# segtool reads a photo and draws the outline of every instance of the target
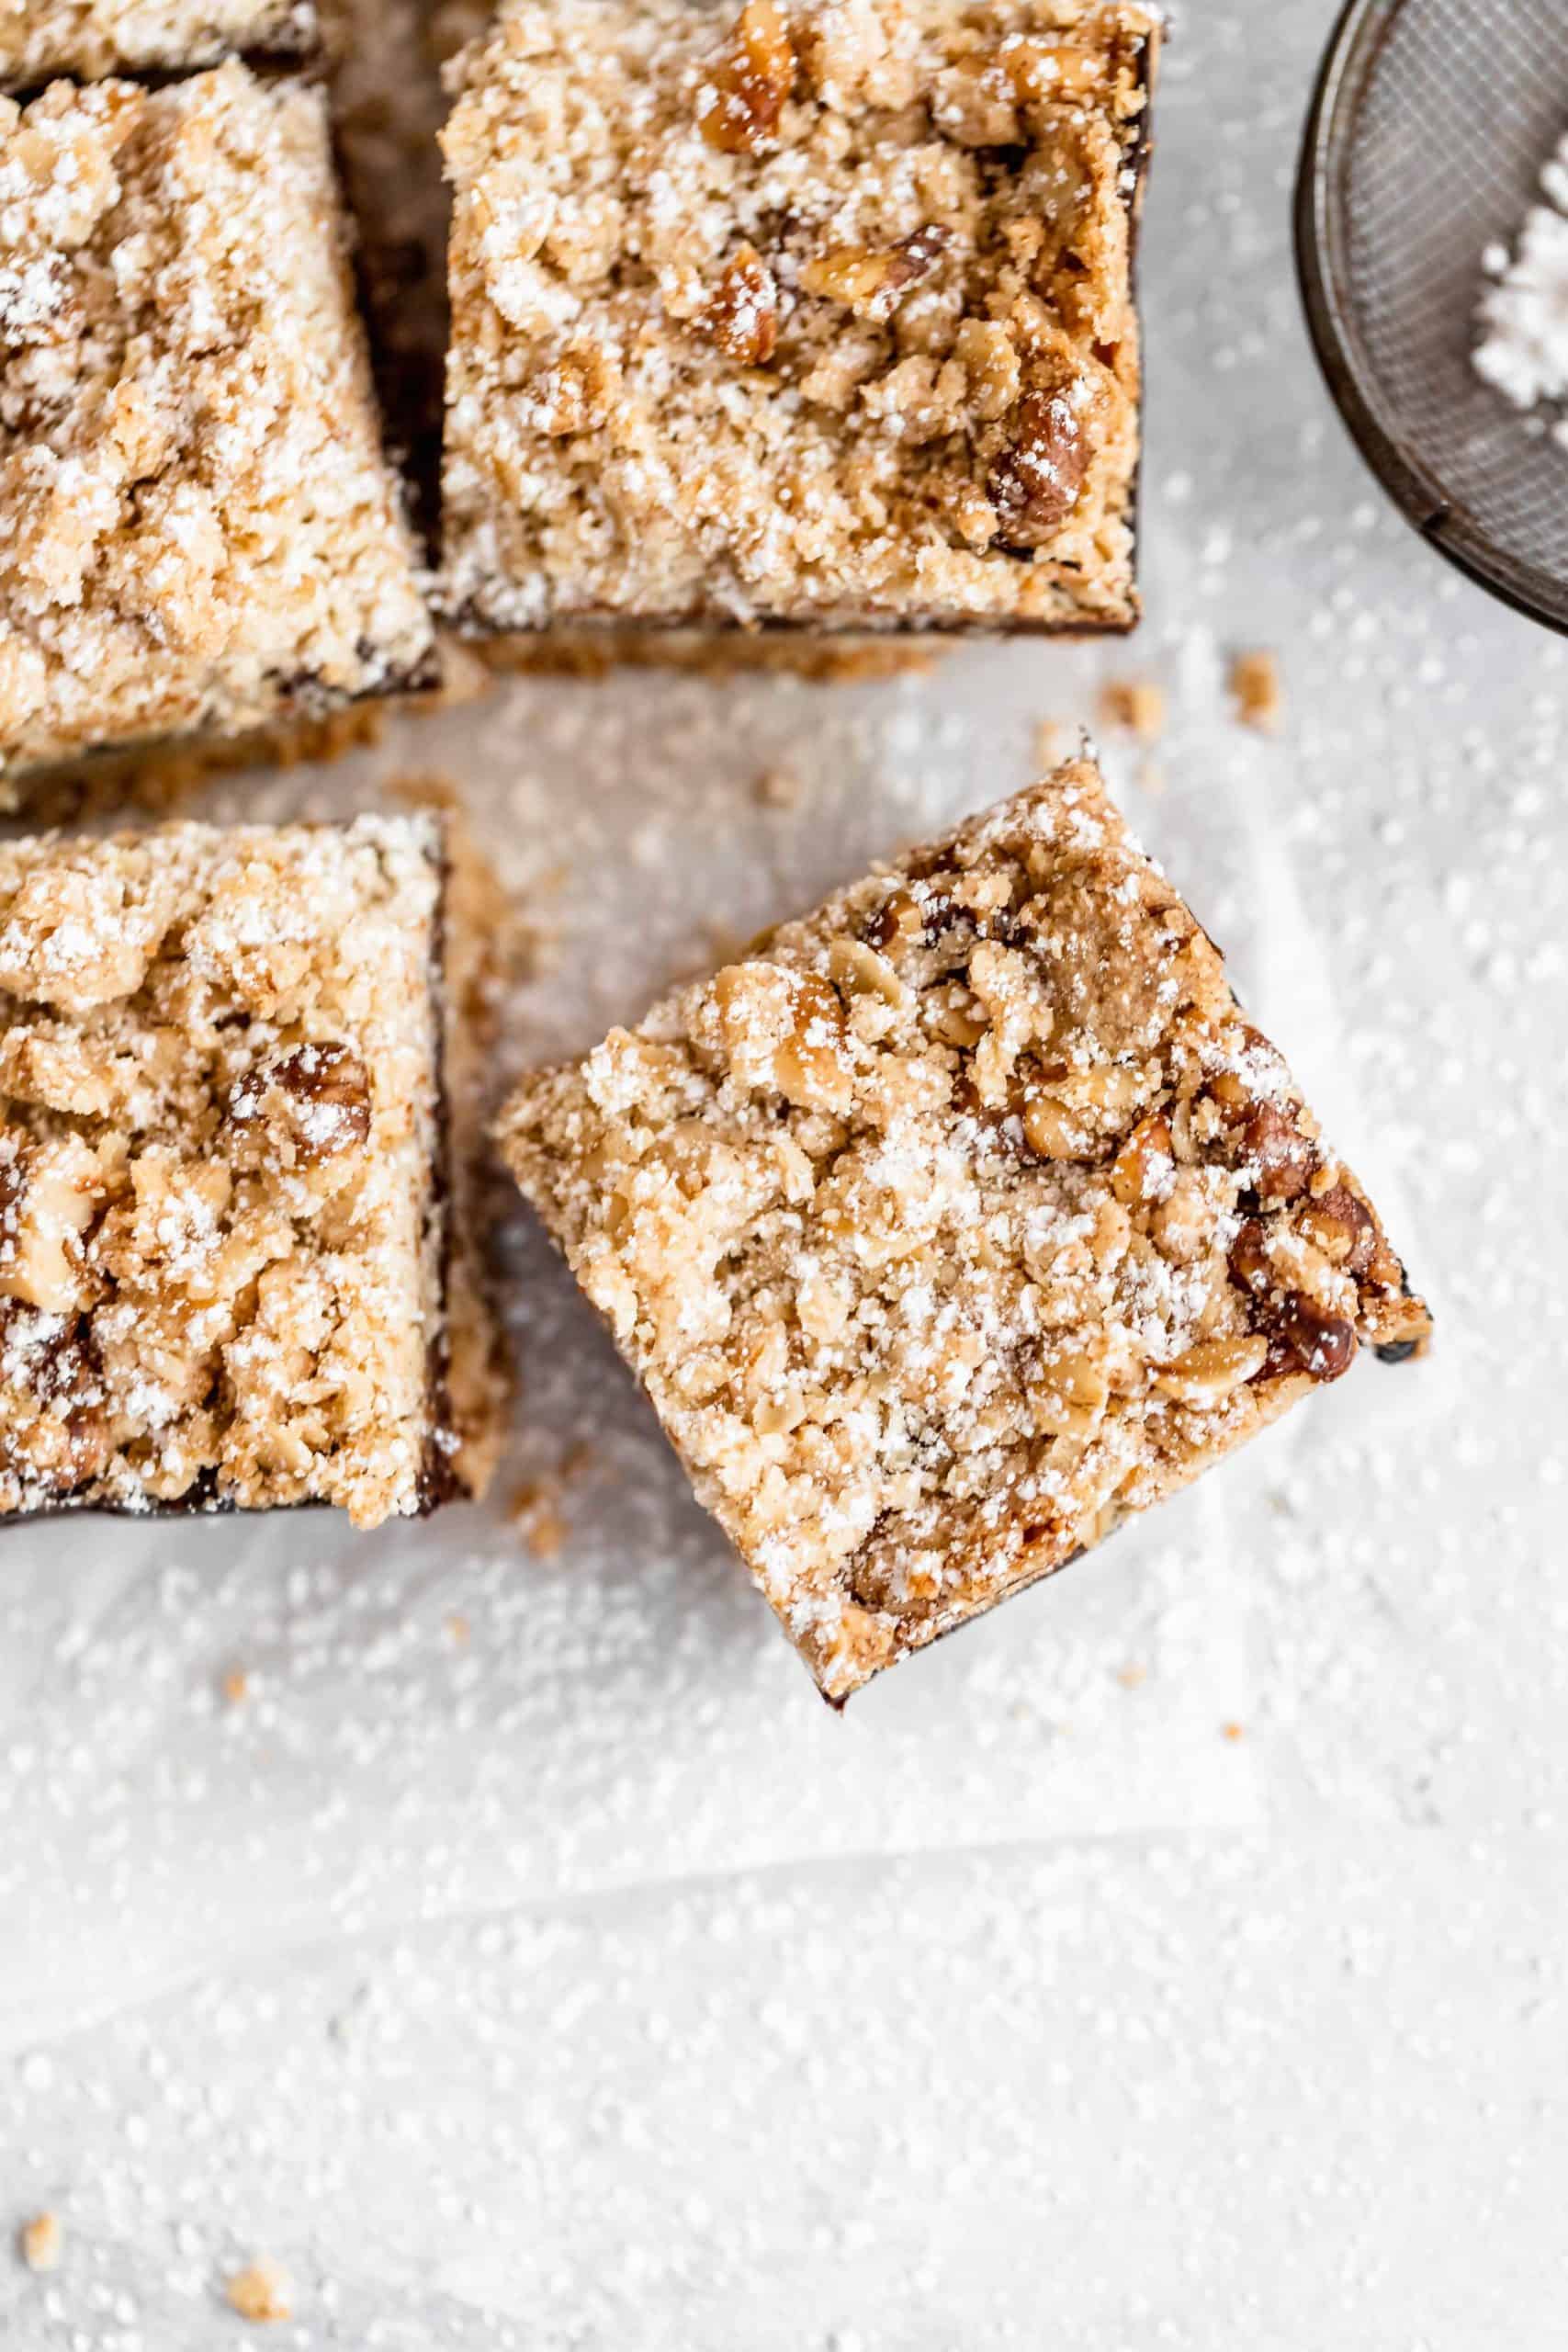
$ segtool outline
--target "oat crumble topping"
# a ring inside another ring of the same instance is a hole
[[[105,743],[200,730],[234,734],[287,708],[378,691],[419,673],[432,641],[395,481],[382,457],[362,336],[354,310],[321,93],[297,83],[267,84],[233,64],[152,91],[112,80],[81,89],[58,82],[25,109],[0,98],[0,771],[65,759]]]
[[[446,1373],[458,1351],[457,1288],[450,1275],[443,1065],[449,1009],[441,969],[445,859],[436,820],[362,818],[347,828],[180,826],[99,842],[39,838],[0,846],[0,1513],[85,1503],[131,1511],[164,1505],[265,1507],[313,1499],[342,1505],[361,1526],[423,1508],[451,1487],[478,1484]]]
[[[0,0],[0,81],[24,86],[62,73],[87,76],[129,70],[183,68],[209,64],[243,51],[278,55],[305,53],[313,44],[316,29],[312,0]]]
[[[1130,837],[1091,763],[1080,760],[940,842],[899,859],[610,1037],[582,1062],[527,1080],[501,1125],[503,1153],[650,1396],[693,1478],[831,1699],[1066,1559],[1185,1482],[1351,1363],[1359,1344],[1417,1341],[1428,1326],[1364,1193],[1321,1137],[1277,1052],[1240,1013],[1213,944]]]
[[[508,630],[596,617],[713,624],[800,621],[836,626],[1125,627],[1134,618],[1132,494],[1138,444],[1139,357],[1130,258],[1139,151],[1158,26],[1154,10],[1124,0],[749,0],[740,10],[706,0],[508,0],[491,34],[464,54],[445,146],[455,193],[445,493],[448,600],[474,628]]]

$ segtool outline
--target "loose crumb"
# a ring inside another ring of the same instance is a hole
[[[1130,732],[1145,741],[1155,741],[1163,730],[1167,715],[1167,702],[1164,689],[1153,680],[1110,680],[1101,690],[1100,707],[1103,723],[1110,728]]]
[[[585,1476],[592,1462],[592,1448],[583,1443],[571,1445],[555,1469],[521,1484],[514,1492],[508,1512],[509,1521],[518,1530],[536,1557],[551,1560],[559,1555],[570,1530],[563,1505],[567,1487]]]
[[[263,2257],[241,2271],[229,2280],[225,2290],[226,2301],[241,2317],[254,2324],[268,2324],[287,2321],[293,2316],[288,2283],[276,2265]]]
[[[1268,650],[1240,651],[1234,656],[1229,670],[1229,687],[1240,722],[1261,731],[1276,731],[1282,717],[1283,695],[1276,657]]]
[[[1142,1664],[1134,1661],[1126,1664],[1116,1670],[1115,1679],[1124,1689],[1133,1690],[1141,1686],[1147,1679],[1147,1668]]]
[[[232,1668],[224,1674],[221,1683],[222,1697],[230,1706],[238,1706],[245,1701],[250,1692],[250,1680],[247,1673],[243,1668]]]
[[[453,1613],[446,1619],[446,1633],[455,1646],[466,1648],[471,1637],[471,1625],[467,1616],[460,1613]]]
[[[18,2248],[23,2262],[34,2273],[51,2273],[59,2267],[63,2250],[63,2230],[58,2215],[46,2210],[32,2217],[22,2225],[18,2233]]]
[[[1232,1721],[1222,1724],[1222,1735],[1228,1742],[1240,1742],[1245,1736],[1244,1727],[1241,1724]]]
[[[789,810],[798,806],[804,796],[804,785],[798,775],[787,769],[773,769],[760,777],[755,787],[755,797],[761,806],[777,810]]]
[[[547,1476],[521,1485],[513,1498],[508,1517],[536,1557],[546,1561],[558,1557],[564,1546],[569,1527],[561,1509],[562,1483],[558,1476]]]

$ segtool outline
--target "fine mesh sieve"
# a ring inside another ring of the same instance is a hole
[[[1568,0],[1349,0],[1326,56],[1306,130],[1297,191],[1297,253],[1309,323],[1331,390],[1361,450],[1413,524],[1472,578],[1536,617],[1568,632],[1568,451],[1528,424],[1470,366],[1483,247],[1511,239],[1538,192],[1539,169],[1568,126]]]

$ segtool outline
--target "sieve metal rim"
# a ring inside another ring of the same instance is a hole
[[[1424,463],[1382,398],[1378,378],[1357,322],[1348,260],[1349,162],[1359,112],[1380,48],[1408,0],[1345,0],[1315,79],[1302,143],[1294,197],[1294,239],[1297,273],[1311,340],[1330,394],[1362,457],[1405,519],[1446,560],[1505,604],[1551,628],[1568,635],[1568,582],[1507,553]]]

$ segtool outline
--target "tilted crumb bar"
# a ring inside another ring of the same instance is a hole
[[[496,1389],[479,1287],[451,1211],[464,1149],[446,1073],[462,1063],[457,1016],[468,952],[455,922],[440,821],[421,816],[359,820],[346,827],[180,826],[105,840],[43,837],[0,845],[0,1514],[83,1506],[130,1511],[336,1503],[364,1526],[482,1486],[493,1447]]]
[[[394,478],[383,457],[362,334],[355,312],[321,92],[299,83],[265,84],[236,63],[164,87],[57,83],[24,109],[0,98],[0,778],[131,741],[200,733],[234,736],[293,710],[312,710],[414,680],[428,662],[432,635]]]
[[[25,87],[61,74],[85,76],[152,70],[190,69],[244,51],[278,58],[303,55],[313,47],[317,33],[314,0],[0,0],[0,84]]]
[[[508,0],[490,34],[465,53],[445,146],[454,191],[445,500],[446,594],[454,612],[477,632],[584,622],[835,628],[1124,629],[1136,618],[1133,535],[1141,377],[1131,261],[1158,17],[1130,0]]]
[[[880,1669],[1066,1561],[1192,1477],[1350,1363],[1362,1341],[1408,1352],[1429,1327],[1365,1193],[1322,1138],[1277,1052],[1240,1013],[1216,948],[1128,833],[1092,764],[1082,761],[763,937],[744,959],[677,993],[580,1062],[526,1081],[502,1120],[504,1156],[649,1393],[687,1469],[829,1698],[840,1701]]]

